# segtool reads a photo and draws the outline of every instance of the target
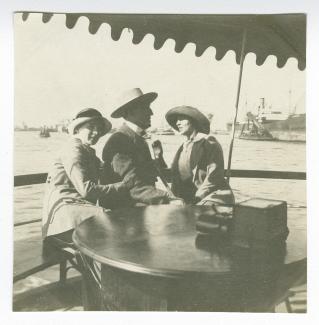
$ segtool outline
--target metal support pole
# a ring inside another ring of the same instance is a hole
[[[239,104],[240,95],[242,78],[243,66],[245,55],[245,51],[247,32],[246,27],[243,32],[242,46],[241,50],[240,65],[239,77],[238,82],[237,92],[236,103],[235,108],[236,108],[234,117],[232,125],[231,140],[229,150],[228,159],[227,174],[226,172],[228,184],[229,183],[230,177],[231,161],[232,157],[233,145],[234,144],[235,128],[237,119]]]

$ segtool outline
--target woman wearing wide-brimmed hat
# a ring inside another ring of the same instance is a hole
[[[172,190],[175,195],[182,198],[188,203],[196,203],[205,204],[209,203],[231,205],[234,203],[234,197],[231,189],[224,177],[224,161],[222,148],[216,138],[210,135],[210,123],[206,116],[197,109],[190,106],[179,106],[169,110],[166,115],[166,120],[173,128],[186,137],[186,140],[178,150],[173,161],[171,170],[172,172]]]
[[[129,173],[122,182],[105,185],[98,184],[99,180],[100,161],[97,157],[94,150],[91,146],[97,143],[100,137],[104,135],[110,131],[112,127],[111,123],[97,110],[93,108],[88,108],[79,112],[69,125],[68,130],[70,137],[61,151],[53,165],[47,179],[43,213],[43,238],[53,236],[58,236],[67,240],[71,240],[72,232],[76,225],[82,221],[94,215],[98,215],[105,214],[105,210],[97,205],[99,199],[128,191],[132,185],[133,181]]]

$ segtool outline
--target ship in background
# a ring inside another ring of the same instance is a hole
[[[282,141],[301,142],[306,142],[306,113],[296,114],[296,106],[291,113],[287,114],[277,110],[272,110],[272,106],[266,107],[265,102],[265,98],[261,98],[257,114],[247,112],[245,122],[237,122],[235,128],[235,133],[239,138],[249,140],[261,140],[274,141],[278,140]],[[232,123],[227,123],[227,130],[231,132]]]
[[[43,138],[47,138],[51,136],[49,130],[46,126],[42,126],[44,127],[41,127],[39,135],[39,137]]]

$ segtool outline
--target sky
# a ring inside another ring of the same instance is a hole
[[[206,113],[214,114],[213,127],[217,129],[224,129],[233,118],[235,105],[239,68],[235,61],[235,54],[230,50],[220,62],[215,59],[215,48],[209,47],[200,58],[195,57],[195,44],[188,44],[181,53],[175,53],[174,48],[175,42],[169,39],[160,50],[153,49],[154,37],[149,33],[139,45],[132,44],[132,31],[124,30],[119,41],[113,41],[110,36],[110,25],[103,24],[95,36],[88,33],[88,19],[82,16],[73,29],[65,28],[65,15],[55,15],[48,24],[42,23],[42,14],[31,14],[26,22],[22,21],[21,14],[16,14],[14,19],[15,85],[14,97],[15,107],[15,125],[21,126],[23,122],[29,126],[54,125],[65,119],[72,119],[78,111],[86,107],[95,107],[108,117],[117,106],[122,92],[130,88],[139,87],[145,92],[156,91],[159,96],[152,104],[153,113],[152,126],[157,127],[165,125],[164,115],[168,109],[181,105],[191,105]],[[296,113],[305,112],[305,71],[298,71],[296,59],[290,58],[284,68],[277,68],[275,57],[269,56],[262,66],[255,65],[255,54],[248,54],[245,59],[239,112],[239,120],[243,119],[247,111],[256,111],[261,97],[265,98],[266,106],[270,105],[273,109],[288,113],[296,106]],[[115,127],[120,120],[111,120]]]

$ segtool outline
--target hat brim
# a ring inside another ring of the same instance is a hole
[[[186,106],[180,106],[171,109],[166,113],[165,117],[170,126],[176,130],[176,131],[180,131],[179,130],[176,124],[178,116],[182,115],[188,117],[194,121],[197,131],[205,134],[209,134],[210,132],[210,123],[207,117],[202,113],[198,110],[192,107]]]
[[[101,135],[102,137],[112,129],[112,125],[110,121],[103,117],[98,117],[94,116],[96,117],[82,117],[74,119],[69,125],[68,128],[68,133],[72,135],[73,135],[76,128],[85,123],[93,120],[102,121],[104,124],[104,129]]]
[[[124,113],[129,109],[143,103],[150,103],[154,101],[157,98],[158,94],[154,92],[151,92],[144,94],[129,101],[122,105],[114,111],[112,112],[111,117],[114,118],[118,118],[123,117]]]

